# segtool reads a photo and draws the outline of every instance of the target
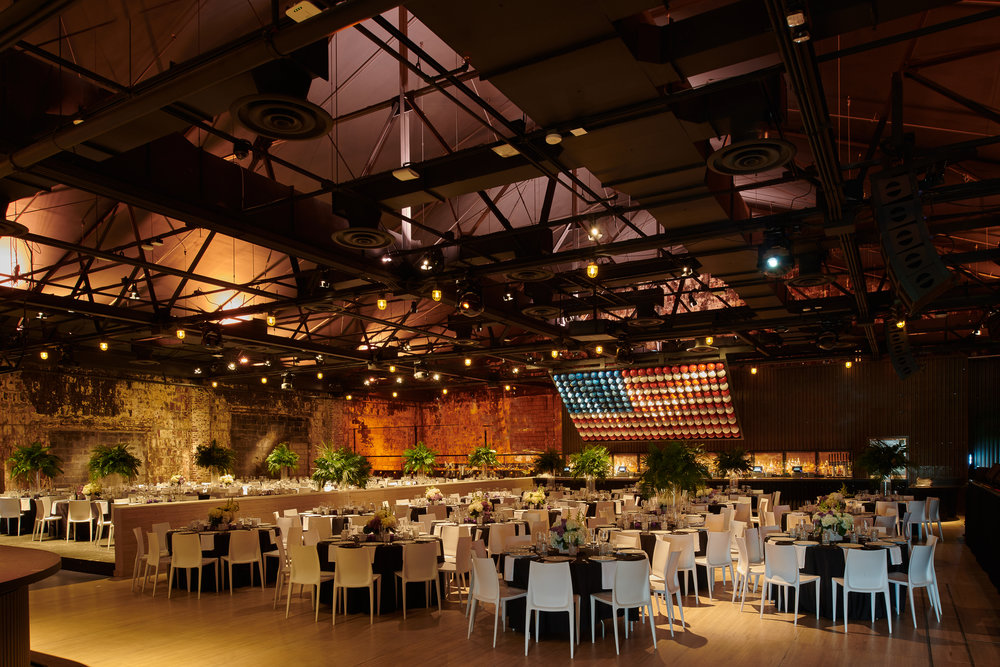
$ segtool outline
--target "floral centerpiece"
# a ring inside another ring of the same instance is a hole
[[[818,504],[818,509],[822,511],[834,511],[840,513],[846,509],[846,505],[845,496],[838,492],[833,492],[822,498]]]
[[[540,508],[544,505],[546,498],[546,494],[544,488],[539,487],[532,491],[525,491],[522,496],[522,502],[526,505],[533,508]]]
[[[556,521],[550,528],[550,545],[562,551],[566,551],[584,544],[586,540],[585,529],[585,525],[578,518],[561,519]]]
[[[834,510],[828,510],[815,513],[812,518],[815,525],[822,530],[835,532],[841,537],[845,536],[848,531],[853,530],[854,525],[853,520],[853,516],[845,512]]]
[[[227,502],[209,511],[208,516],[210,528],[217,529],[223,524],[228,525],[234,522],[236,512],[239,512],[239,504],[233,500],[228,500]]]
[[[235,477],[231,474],[225,474],[220,476],[219,482],[222,486],[227,487],[233,485],[235,482]]]
[[[481,493],[476,493],[471,498],[467,510],[469,517],[473,522],[477,522],[481,519],[485,522],[490,515],[492,509],[492,505]]]
[[[442,493],[438,487],[431,486],[433,487],[428,487],[425,491],[425,498],[430,502],[434,503],[442,501],[444,497]]]
[[[170,484],[175,486],[179,486],[183,485],[186,481],[185,477],[180,474],[173,474],[170,479]]]
[[[102,488],[100,483],[96,481],[91,481],[84,485],[81,490],[82,494],[88,497],[93,496],[99,496],[102,491]]]
[[[379,509],[363,528],[364,533],[373,536],[368,539],[373,539],[377,535],[385,532],[394,533],[398,525],[398,521],[392,512],[386,509]]]

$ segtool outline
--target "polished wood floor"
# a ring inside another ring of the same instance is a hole
[[[329,608],[321,608],[319,623],[314,623],[307,597],[293,598],[290,619],[271,607],[273,589],[238,589],[235,595],[206,593],[200,600],[183,592],[168,600],[161,584],[155,598],[130,591],[130,580],[102,579],[34,589],[30,593],[32,648],[92,666],[179,665],[343,665],[566,664],[569,660],[568,639],[547,639],[531,645],[527,659],[523,654],[523,635],[512,631],[500,635],[496,649],[492,649],[492,613],[480,611],[472,640],[466,640],[466,620],[458,603],[446,604],[444,611],[411,610],[405,623],[399,613],[378,618],[372,627],[366,615],[339,616],[336,628],[331,628]],[[756,596],[741,613],[729,600],[731,588],[716,587],[713,601],[702,595],[700,607],[686,600],[686,628],[671,639],[665,617],[657,617],[658,649],[653,649],[648,624],[622,643],[621,664],[793,665],[797,667],[838,664],[875,665],[1000,665],[1000,598],[961,540],[962,524],[946,523],[946,540],[938,549],[936,563],[945,613],[938,624],[922,592],[918,593],[916,631],[908,615],[894,618],[894,632],[889,636],[885,620],[876,623],[852,622],[845,636],[842,625],[803,615],[794,628],[791,615],[767,610],[760,621]],[[616,659],[612,635],[591,645],[587,629],[575,660],[590,663],[615,663]]]

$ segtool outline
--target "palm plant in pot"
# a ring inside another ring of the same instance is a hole
[[[642,494],[646,497],[671,495],[672,504],[676,505],[678,495],[684,492],[693,493],[709,475],[708,467],[698,459],[702,453],[700,447],[677,441],[671,441],[661,448],[651,444],[644,460],[645,469],[640,478],[640,487]]]
[[[404,465],[403,469],[404,473],[413,475],[422,474],[427,475],[433,471],[434,465],[436,458],[436,453],[427,447],[422,441],[418,441],[414,447],[404,450],[402,456],[404,460]]]
[[[89,473],[92,481],[117,475],[121,479],[131,482],[138,476],[142,461],[130,452],[127,444],[122,443],[115,445],[98,445],[92,452],[88,464]],[[109,486],[115,486],[114,482]]]
[[[559,450],[549,449],[535,456],[533,464],[533,474],[541,476],[548,476],[548,484],[554,484],[554,477],[562,472],[565,466],[565,459]]]
[[[611,456],[607,449],[600,445],[590,445],[581,451],[570,455],[569,460],[571,475],[575,478],[583,477],[586,479],[587,491],[593,493],[595,489],[595,480],[605,478],[612,465]]]
[[[268,469],[271,474],[280,474],[282,480],[287,480],[291,470],[297,467],[300,456],[291,449],[287,442],[282,442],[275,446],[271,453],[266,457],[265,461]]]
[[[488,473],[490,467],[498,465],[498,460],[496,451],[484,445],[473,448],[468,457],[468,462],[470,467],[477,467],[481,469],[481,474],[485,477]]]
[[[326,483],[348,484],[361,488],[366,487],[371,474],[371,465],[365,456],[356,453],[345,447],[335,448],[331,445],[327,444],[319,457],[314,460],[314,470],[312,478],[320,491]]]
[[[215,483],[220,475],[232,473],[235,464],[236,454],[234,449],[219,445],[214,438],[210,443],[196,446],[195,464],[200,467],[208,469]]]
[[[891,494],[891,480],[892,476],[911,468],[907,458],[907,447],[904,441],[900,441],[895,444],[881,440],[873,440],[862,452],[855,461],[855,466],[868,473],[871,478],[881,480],[883,485],[883,493],[887,495]]]
[[[741,474],[745,474],[751,470],[751,465],[750,460],[744,449],[740,448],[719,452],[715,463],[716,473],[718,477],[723,478],[729,475],[731,488],[738,486],[738,480]]]
[[[15,480],[20,480],[30,486],[34,477],[34,489],[41,490],[41,480],[43,476],[51,479],[62,474],[62,458],[50,452],[50,446],[37,442],[15,448],[7,462],[11,467],[11,477]]]

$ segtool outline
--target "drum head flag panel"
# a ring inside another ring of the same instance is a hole
[[[567,373],[553,375],[553,381],[583,441],[742,438],[733,406],[725,363],[718,361],[686,365]]]

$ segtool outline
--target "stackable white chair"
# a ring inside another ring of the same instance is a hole
[[[737,537],[736,540],[738,557],[737,561],[735,583],[733,589],[732,603],[735,603],[737,589],[740,595],[740,612],[743,610],[748,581],[752,578],[754,582],[754,592],[756,592],[759,581],[765,574],[765,567],[763,563],[751,564],[749,555],[747,537]]]
[[[253,564],[257,564],[262,591],[264,587],[264,577],[262,559],[260,552],[258,535],[256,531],[237,530],[230,533],[229,554],[220,557],[228,566],[228,571],[230,594],[233,595],[233,566],[245,564],[250,565],[250,578],[252,587],[253,571]]]
[[[429,535],[432,534],[434,521],[437,521],[436,517],[430,514],[418,515],[418,522],[420,526],[420,533]]]
[[[332,522],[326,517],[313,517],[313,519],[309,524],[310,532],[314,532],[320,541],[331,538],[332,536]]]
[[[770,597],[771,587],[775,585],[785,589],[786,612],[787,610],[787,590],[794,588],[795,592],[795,604],[793,625],[797,625],[798,607],[800,596],[800,585],[810,583],[815,584],[816,610],[816,618],[819,619],[820,581],[819,575],[803,574],[799,572],[797,556],[794,546],[765,543],[765,564],[763,596],[761,602],[760,615],[762,619],[764,607]],[[778,598],[775,598],[776,606]]]
[[[0,519],[7,521],[7,528],[9,533],[11,520],[17,520],[18,529],[15,535],[20,535],[21,531],[21,524],[22,516],[21,503],[19,498],[0,498]]]
[[[429,505],[427,508],[427,515],[435,518],[438,520],[447,520],[447,506],[443,505]]]
[[[529,564],[529,580],[526,595],[525,628],[525,655],[527,656],[530,638],[531,616],[533,612],[565,612],[569,614],[570,642],[570,658],[574,657],[575,644],[579,642],[580,596],[573,593],[571,572],[568,563],[543,563],[532,560]],[[539,636],[538,624],[536,622],[536,643]]]
[[[372,561],[373,554],[369,554],[369,549],[336,547],[336,565],[333,583],[333,613],[332,626],[336,621],[336,610],[339,592],[343,591],[344,609],[345,615],[347,610],[347,590],[353,588],[367,588],[369,592],[370,624],[373,624],[376,610],[380,616],[380,592],[381,574],[373,574]]]
[[[695,560],[695,554],[694,541],[698,539],[698,533],[683,535],[664,535],[663,539],[671,544],[671,551],[678,554],[676,570],[684,582],[684,592],[687,596],[689,589],[689,582],[693,582],[695,601],[696,605],[700,605],[699,594],[699,585]]]
[[[933,523],[937,524],[939,540],[943,541],[943,530],[940,517],[940,499],[935,497],[928,497],[925,502],[925,517],[928,533],[928,535],[933,534]]]
[[[729,543],[731,538],[728,532],[709,532],[705,556],[695,558],[695,565],[706,569],[709,597],[712,598],[716,569],[722,569],[723,587],[726,582],[725,569],[729,570],[731,581],[734,577]]]
[[[885,533],[895,535],[897,524],[897,516],[888,516],[884,515],[882,516],[875,516],[874,527],[883,529]]]
[[[763,497],[758,500],[757,514],[754,518],[754,522],[759,525],[764,523],[764,514],[769,508],[770,499],[767,497]]]
[[[725,530],[725,515],[721,514],[710,514],[706,516],[705,525],[706,530],[710,532],[721,532]]]
[[[547,521],[532,521],[529,525],[530,535],[534,543],[537,544],[545,539],[546,534],[549,529]]]
[[[665,605],[672,638],[674,635],[673,626],[674,622],[673,599],[675,599],[680,613],[681,627],[684,628],[684,614],[678,578],[678,564],[681,554],[680,550],[675,550],[672,544],[664,540],[664,550],[660,560],[665,560],[662,570],[657,570],[650,575],[650,588],[653,595],[657,597],[658,605],[661,597]],[[656,562],[657,550],[654,550],[654,562]],[[656,546],[659,548],[659,541]]]
[[[749,524],[751,521],[751,502],[749,498],[744,501],[740,500],[735,505],[733,520]]]
[[[288,535],[292,525],[292,517],[286,517],[276,516],[275,524],[279,532],[280,539],[287,548],[288,542]],[[274,515],[278,515],[276,511]]]
[[[888,571],[885,551],[881,549],[872,551],[852,549],[847,552],[846,557],[845,573],[843,577],[834,577],[831,582],[831,590],[833,606],[833,623],[836,623],[837,611],[837,585],[843,586],[844,632],[847,633],[848,617],[848,592],[870,593],[871,621],[875,623],[875,593],[883,593],[886,610],[889,632],[892,632]]]
[[[187,589],[190,594],[193,571],[198,570],[198,598],[200,599],[203,575],[203,566],[213,564],[215,571],[216,590],[219,590],[219,557],[203,557],[201,549],[201,541],[199,535],[192,533],[177,533],[173,535],[172,550],[168,580],[168,599],[171,595],[175,573],[179,569],[187,570]],[[150,533],[150,553],[153,553],[153,541],[155,533]],[[154,597],[155,595],[155,582],[154,584]]]
[[[615,575],[612,590],[599,592],[591,594],[591,627],[592,643],[595,642],[596,603],[600,602],[612,607],[612,619],[616,648],[616,655],[620,654],[617,615],[619,609],[626,609],[625,636],[627,640],[629,631],[628,609],[645,607],[648,611],[648,618],[653,638],[654,650],[656,646],[656,634],[653,619],[649,570],[650,564],[646,559],[630,561],[617,561],[615,569]],[[678,593],[680,587],[675,583]],[[666,547],[669,553],[669,543]]]
[[[105,527],[110,526],[109,531],[113,529],[113,525],[111,522],[109,501],[100,500],[96,502],[98,508],[97,517],[97,527],[92,536],[93,543],[99,545],[103,535]],[[110,548],[111,533],[109,532],[108,545]]]
[[[403,619],[406,619],[407,582],[424,582],[428,607],[430,606],[430,584],[433,583],[437,593],[439,612],[441,611],[441,594],[437,560],[438,545],[434,541],[425,543],[409,544],[403,546],[403,556],[402,569],[395,573],[397,582],[402,588]]]
[[[288,618],[293,585],[310,586],[311,603],[315,610],[314,622],[318,622],[319,598],[319,588],[321,584],[334,578],[334,573],[324,572],[320,569],[317,547],[292,543],[287,548],[289,563],[288,589],[286,597],[286,619]]]
[[[507,539],[515,536],[516,532],[516,524],[510,523],[495,523],[490,526],[488,547],[488,551],[491,556],[498,555],[504,551]]]
[[[897,513],[898,503],[894,501],[876,501],[875,506],[875,512],[876,516],[888,516],[889,514],[888,510],[893,510],[892,514],[894,517]]]
[[[154,598],[161,566],[170,564],[170,557],[162,556],[158,557],[155,555],[162,552],[159,537],[155,532],[150,532],[146,534],[149,550],[141,559],[144,566],[143,577],[143,585],[141,591],[144,593],[146,583],[148,579],[150,569],[153,569],[153,589],[152,594]],[[141,545],[141,532],[136,535]],[[140,531],[137,527],[135,530]]]
[[[267,564],[269,559],[276,559],[277,563],[277,574],[276,578],[274,599],[272,608],[276,608],[277,601],[280,597],[281,590],[290,573],[290,568],[284,544],[280,538],[275,540],[277,550],[263,553],[264,572],[265,576],[268,569]]]
[[[67,518],[66,535],[66,542],[70,539],[71,528],[75,539],[77,530],[74,526],[84,523],[90,526],[93,519],[93,515],[91,501],[85,500],[70,500]],[[19,501],[18,503],[18,511],[20,511]]]
[[[924,529],[927,522],[925,511],[925,501],[909,501],[907,504],[907,511],[904,517],[904,527],[905,533],[908,538],[912,537],[912,526],[917,524],[919,539],[924,540]]]
[[[42,531],[48,532],[48,527],[54,525],[58,527],[61,517],[52,513],[53,502],[53,498],[49,496],[45,496],[40,499],[40,512],[39,509],[39,501],[36,499],[36,515],[35,522],[33,527],[32,540],[37,532],[39,541],[42,541]]]
[[[641,547],[641,540],[639,531],[633,530],[617,531],[612,539],[613,546],[621,548],[637,549]]]
[[[301,532],[301,541],[304,546],[317,546],[320,540],[318,532],[314,530],[306,530]]]
[[[441,528],[442,549],[445,562],[452,563],[456,563],[456,554],[460,533],[460,526],[456,525],[446,525]]]
[[[790,505],[774,505],[774,518],[773,525],[782,526],[782,516],[790,511]]]
[[[889,584],[895,588],[896,614],[900,613],[899,595],[901,586],[907,586],[911,616],[915,628],[917,627],[914,604],[913,592],[914,588],[926,588],[929,600],[939,623],[941,615],[941,605],[934,564],[934,555],[938,538],[930,534],[925,545],[914,545],[911,550],[908,573],[888,573]]]
[[[137,545],[136,555],[133,566],[132,587],[134,593],[136,582],[139,576],[139,571],[140,565],[143,569],[143,592],[146,581],[146,575],[150,566],[148,562],[149,556],[146,552],[145,543],[142,536],[142,529],[136,526],[133,530]],[[161,565],[165,566],[169,566],[169,558],[161,555],[153,567],[157,573]],[[157,544],[157,551],[159,549]]]
[[[498,620],[502,617],[505,631],[506,604],[509,600],[521,598],[526,596],[526,591],[509,587],[497,578],[495,565],[490,557],[470,557],[472,580],[469,599],[469,618],[467,638],[471,638],[471,633],[474,627],[477,602],[487,602],[495,605],[493,647],[496,647]]]
[[[438,570],[446,575],[446,586],[445,597],[450,596],[451,584],[455,582],[459,597],[459,603],[461,600],[463,583],[471,587],[468,581],[471,567],[470,559],[471,555],[471,536],[460,536],[457,542],[453,559],[440,564]]]
[[[169,555],[167,547],[167,534],[170,529],[170,525],[168,521],[159,523],[152,524],[151,528],[153,532],[157,533],[161,550],[161,555]]]

